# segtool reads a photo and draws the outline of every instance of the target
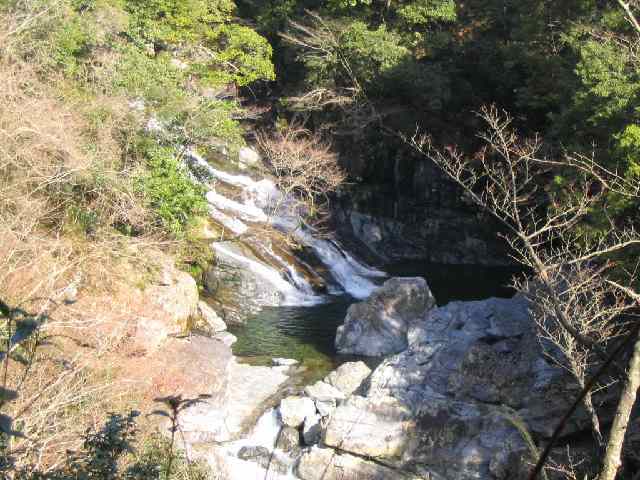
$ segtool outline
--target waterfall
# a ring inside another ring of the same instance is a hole
[[[377,287],[376,280],[386,276],[384,272],[367,266],[344,251],[335,240],[318,235],[310,228],[301,224],[296,214],[296,202],[288,200],[270,179],[255,180],[246,175],[236,175],[214,168],[194,151],[185,150],[187,159],[195,165],[198,173],[193,173],[210,189],[206,195],[212,218],[235,235],[241,236],[251,232],[251,224],[266,224],[287,235],[310,250],[324,266],[331,277],[328,290],[331,295],[347,294],[358,299],[367,298]],[[262,250],[282,269],[277,269],[257,259],[253,259],[231,251],[222,244],[213,244],[216,250],[244,266],[273,286],[282,296],[282,305],[302,305],[320,302],[323,298],[314,293],[312,286],[294,265],[274,253],[269,240],[265,240]],[[227,196],[229,189],[234,191],[233,199]]]
[[[281,275],[279,271],[265,264],[234,252],[221,243],[215,242],[212,246],[216,252],[224,257],[232,259],[238,264],[249,270],[268,283],[272,285],[281,296],[280,305],[311,305],[321,302],[322,298],[313,294],[311,286],[308,283],[301,288],[289,282]]]
[[[277,410],[272,408],[266,411],[260,418],[250,434],[245,438],[228,444],[221,448],[220,454],[224,456],[224,462],[226,466],[225,477],[229,480],[248,480],[252,479],[283,480],[294,480],[298,478],[293,473],[294,460],[280,450],[275,448],[278,437],[283,426]],[[255,461],[243,460],[237,457],[243,447],[265,447],[270,453],[268,470]],[[214,461],[212,467],[220,466]]]

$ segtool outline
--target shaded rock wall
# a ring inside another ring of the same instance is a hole
[[[345,152],[341,158],[342,164],[356,181],[343,192],[334,204],[336,225],[343,239],[353,239],[366,245],[372,254],[380,260],[389,262],[410,259],[422,259],[433,263],[500,265],[510,264],[504,243],[495,236],[498,226],[493,219],[480,212],[464,200],[459,189],[431,162],[418,156],[405,147],[397,147],[392,144],[383,146],[383,151],[374,153],[366,150]]]

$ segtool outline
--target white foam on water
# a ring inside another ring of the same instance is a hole
[[[286,281],[281,274],[277,270],[258,261],[233,252],[224,246],[218,243],[214,243],[213,248],[221,254],[233,259],[239,264],[243,266],[273,286],[282,297],[281,305],[285,306],[308,305],[313,305],[323,302],[322,298],[315,295],[310,295],[298,289],[292,284]]]
[[[214,168],[202,157],[194,151],[188,148],[184,153],[188,156],[202,167],[212,176],[229,185],[237,187],[249,187],[255,184],[257,182],[246,175],[234,175]]]
[[[259,208],[253,205],[238,202],[230,199],[212,190],[206,193],[206,198],[209,203],[219,209],[235,213],[243,220],[265,223],[268,219],[267,215]]]
[[[362,264],[349,255],[336,244],[326,239],[314,237],[311,233],[303,229],[299,229],[294,232],[294,236],[314,251],[316,255],[329,270],[332,276],[344,291],[353,297],[359,299],[367,298],[379,286],[370,278],[381,277],[385,277],[384,273],[378,270],[367,267]]]
[[[334,294],[346,293],[357,299],[367,298],[378,286],[373,279],[386,277],[385,272],[370,267],[357,260],[334,241],[315,237],[310,229],[302,225],[295,213],[299,207],[297,202],[285,198],[272,181],[267,179],[257,181],[245,175],[233,175],[211,167],[206,160],[190,149],[186,153],[215,178],[227,184],[241,189],[242,203],[228,198],[212,190],[205,195],[210,204],[213,218],[237,235],[249,232],[249,227],[242,222],[270,223],[314,251],[319,260],[326,266],[337,285],[329,285],[329,293]],[[245,257],[241,260],[244,265],[273,285],[284,297],[284,305],[318,303],[322,297],[315,295],[311,286],[295,267],[273,253],[272,249],[267,247],[269,254],[288,272],[291,282],[287,281],[277,270],[260,262]],[[236,255],[230,251],[228,255]]]
[[[236,235],[242,235],[246,233],[249,229],[249,227],[239,219],[232,217],[226,214],[211,205],[209,208],[209,212],[212,218],[231,232]]]
[[[294,460],[281,451],[274,448],[283,425],[277,410],[272,408],[268,410],[262,415],[249,435],[242,439],[224,445],[219,452],[226,468],[226,480],[261,480],[265,479],[274,480],[293,480],[298,478],[293,474]],[[238,454],[243,447],[265,447],[279,463],[288,465],[287,473],[279,473],[276,468],[270,467],[268,471],[256,462],[239,459]]]

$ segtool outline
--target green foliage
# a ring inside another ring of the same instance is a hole
[[[364,5],[368,6],[372,4],[372,0],[329,0],[328,3],[329,7],[336,10],[353,8],[359,6]]]
[[[640,78],[637,66],[631,52],[627,51],[615,42],[586,41],[577,46],[580,59],[575,70],[583,86],[576,94],[576,103],[591,112],[588,119],[592,122],[597,123],[601,120],[609,120],[625,113],[639,101],[637,97],[640,90]]]
[[[176,236],[180,237],[184,234],[186,227],[200,215],[207,214],[207,205],[204,195],[205,191],[203,187],[191,180],[186,170],[179,160],[175,158],[174,153],[170,148],[162,147],[152,147],[145,152],[147,169],[138,180],[138,187],[149,205],[157,216],[162,226]]]
[[[14,477],[23,480],[66,480],[70,479],[85,480],[174,480],[182,479],[205,480],[211,477],[211,473],[207,467],[199,462],[189,462],[182,451],[176,451],[170,441],[157,434],[147,439],[142,444],[138,439],[139,434],[137,423],[138,412],[133,411],[126,415],[110,414],[102,429],[90,429],[85,433],[82,446],[78,451],[69,451],[67,458],[59,459],[62,465],[44,473],[32,468],[27,468],[21,471],[13,471]]]
[[[178,105],[184,100],[186,93],[182,86],[186,79],[184,73],[171,63],[171,57],[167,54],[152,56],[144,50],[137,48],[133,45],[128,44],[117,47],[120,54],[120,59],[115,68],[113,84],[117,92],[136,98],[142,98],[152,103],[154,107],[161,108],[170,105]]]
[[[139,39],[156,44],[161,43],[166,45],[177,44],[184,42],[196,42],[202,39],[213,25],[228,21],[236,7],[232,0],[125,0],[125,7],[131,16],[131,30]]]
[[[272,51],[268,42],[251,28],[231,22],[235,6],[231,0],[156,0],[150,1],[128,0],[125,7],[131,16],[131,33],[142,42],[151,42],[155,54],[172,48],[190,51],[189,45],[206,49],[205,60],[201,55],[191,61],[191,72],[196,74],[203,82],[216,86],[232,83],[244,86],[259,80],[273,80],[275,75],[271,61]]]
[[[340,54],[344,56],[351,67],[357,79],[373,91],[380,90],[379,81],[381,77],[385,80],[393,77],[394,73],[401,63],[409,59],[409,50],[402,44],[401,37],[397,34],[388,30],[384,24],[372,31],[364,22],[356,21],[351,24],[342,33],[339,40],[340,48]]]
[[[53,44],[53,58],[58,65],[64,70],[67,75],[76,76],[80,74],[83,66],[82,61],[88,57],[96,41],[94,26],[85,21],[79,16],[75,15],[58,30],[54,33]]]
[[[275,80],[275,74],[271,60],[272,54],[272,48],[266,39],[250,28],[235,24],[227,24],[211,30],[207,33],[207,45],[212,46],[213,56],[212,60],[206,63],[194,65],[194,71],[198,73],[202,79],[213,85],[235,83],[240,86],[245,86],[259,80]]]
[[[455,21],[457,17],[455,3],[451,0],[419,0],[401,5],[398,9],[397,13],[406,23],[414,25],[426,25],[437,22],[445,22],[449,23]]]
[[[195,108],[183,112],[176,120],[176,124],[182,129],[184,143],[206,146],[213,139],[223,139],[232,149],[244,145],[241,126],[238,121],[232,117],[241,109],[236,102],[220,100],[202,100]]]

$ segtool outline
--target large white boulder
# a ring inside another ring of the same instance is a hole
[[[280,413],[283,424],[290,427],[297,428],[301,426],[307,417],[313,417],[316,413],[315,403],[308,397],[291,396],[282,400],[280,404]]]
[[[343,325],[338,328],[335,343],[338,352],[342,354],[352,354],[368,356],[381,356],[398,353],[406,349],[408,345],[407,334],[411,326],[421,322],[428,311],[435,306],[435,300],[425,280],[419,277],[411,278],[393,278],[387,281],[366,300],[351,306],[348,311]]]
[[[364,381],[368,378],[371,373],[371,369],[362,361],[356,362],[348,362],[343,364],[335,370],[330,373],[324,380],[327,383],[333,386],[342,392],[347,396],[351,395],[359,389]]]

